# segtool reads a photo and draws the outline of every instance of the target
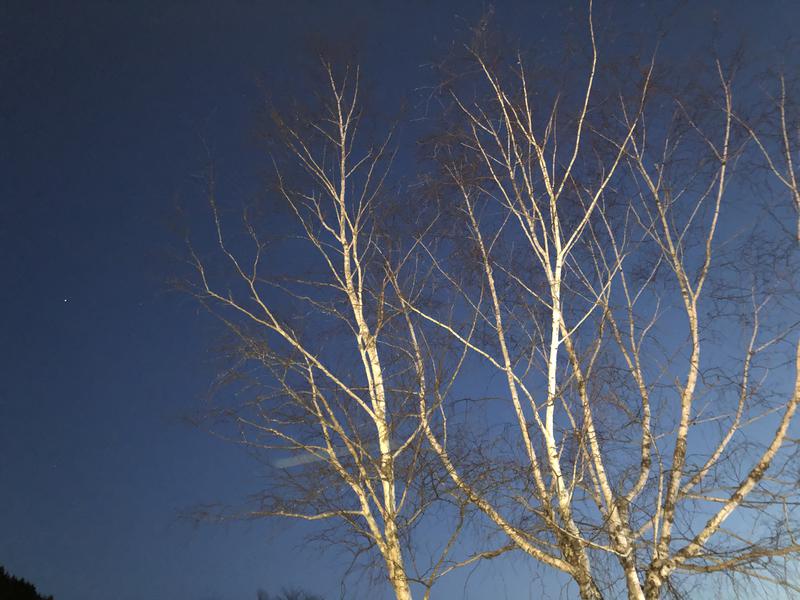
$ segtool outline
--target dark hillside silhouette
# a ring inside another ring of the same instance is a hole
[[[43,596],[38,593],[35,586],[24,579],[15,577],[10,574],[0,565],[0,599],[5,600],[53,600],[53,596]]]
[[[259,590],[257,593],[258,600],[324,600],[320,597],[301,590],[293,589],[284,589],[280,594],[273,596],[263,590]]]

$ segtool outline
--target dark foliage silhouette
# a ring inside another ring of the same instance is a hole
[[[257,593],[257,600],[323,600],[322,597],[296,589],[283,589],[280,593],[274,596],[263,590],[259,590]]]
[[[24,579],[16,577],[7,572],[1,565],[0,567],[0,599],[5,600],[53,600],[53,596],[43,596],[38,593],[35,586]]]

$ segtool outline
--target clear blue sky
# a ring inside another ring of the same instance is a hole
[[[261,93],[254,80],[261,78],[275,97],[290,93],[298,60],[314,37],[355,39],[366,57],[366,74],[386,97],[414,96],[414,88],[426,78],[420,66],[444,51],[448,42],[478,17],[486,3],[419,1],[163,2],[4,2],[0,12],[0,519],[0,564],[60,600],[228,600],[254,598],[258,587],[302,586],[331,598],[338,597],[340,566],[334,557],[301,548],[302,528],[283,529],[261,523],[192,527],[176,518],[181,509],[201,502],[234,501],[260,485],[257,467],[237,448],[180,423],[181,417],[197,408],[213,377],[208,324],[190,300],[166,292],[166,249],[177,242],[167,225],[176,196],[188,202],[199,191],[190,178],[204,164],[199,132],[212,143],[224,179],[247,181],[260,166],[250,135]],[[763,45],[800,21],[796,3],[776,1],[697,3],[683,9],[671,42],[677,47],[709,23],[716,6],[735,32]],[[539,588],[523,562],[478,569],[464,588],[465,573],[442,587],[440,598],[460,598],[468,588],[470,598],[539,597]],[[571,5],[555,2],[497,2],[497,20],[532,45],[558,30]],[[661,2],[618,2],[598,9],[605,18],[646,30],[655,26],[652,10],[665,11]]]

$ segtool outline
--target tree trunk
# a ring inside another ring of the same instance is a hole
[[[386,529],[386,545],[384,551],[384,556],[387,566],[389,579],[394,591],[397,600],[412,600],[408,579],[406,575],[400,544],[395,527],[393,522],[387,522]]]
[[[586,575],[587,576],[576,576],[575,579],[578,584],[579,589],[579,593],[581,600],[603,600],[602,594],[594,581],[590,576]]]
[[[651,569],[646,576],[644,587],[644,592],[645,600],[658,600],[660,597],[660,592],[665,580],[659,571]]]

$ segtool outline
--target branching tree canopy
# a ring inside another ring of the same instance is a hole
[[[442,110],[425,141],[412,185],[400,186],[392,171],[394,127],[375,137],[361,105],[359,68],[323,62],[318,111],[273,116],[282,144],[271,159],[278,177],[274,192],[287,209],[295,229],[277,243],[275,218],[252,209],[228,220],[209,174],[213,243],[191,242],[194,292],[234,337],[231,367],[224,377],[242,401],[219,412],[237,427],[239,440],[270,459],[272,482],[247,515],[288,517],[335,524],[320,535],[347,544],[355,559],[377,560],[397,599],[430,598],[435,581],[453,569],[513,551],[570,579],[578,597],[652,600],[714,585],[799,593],[797,406],[800,401],[797,286],[800,237],[800,116],[792,81],[779,71],[756,77],[737,62],[700,56],[691,75],[675,76],[653,56],[612,65],[604,59],[589,10],[584,49],[557,75],[522,52],[496,48],[486,22],[479,25],[462,53],[442,63],[442,83],[433,94]],[[494,544],[463,531],[469,522],[492,529]]]

